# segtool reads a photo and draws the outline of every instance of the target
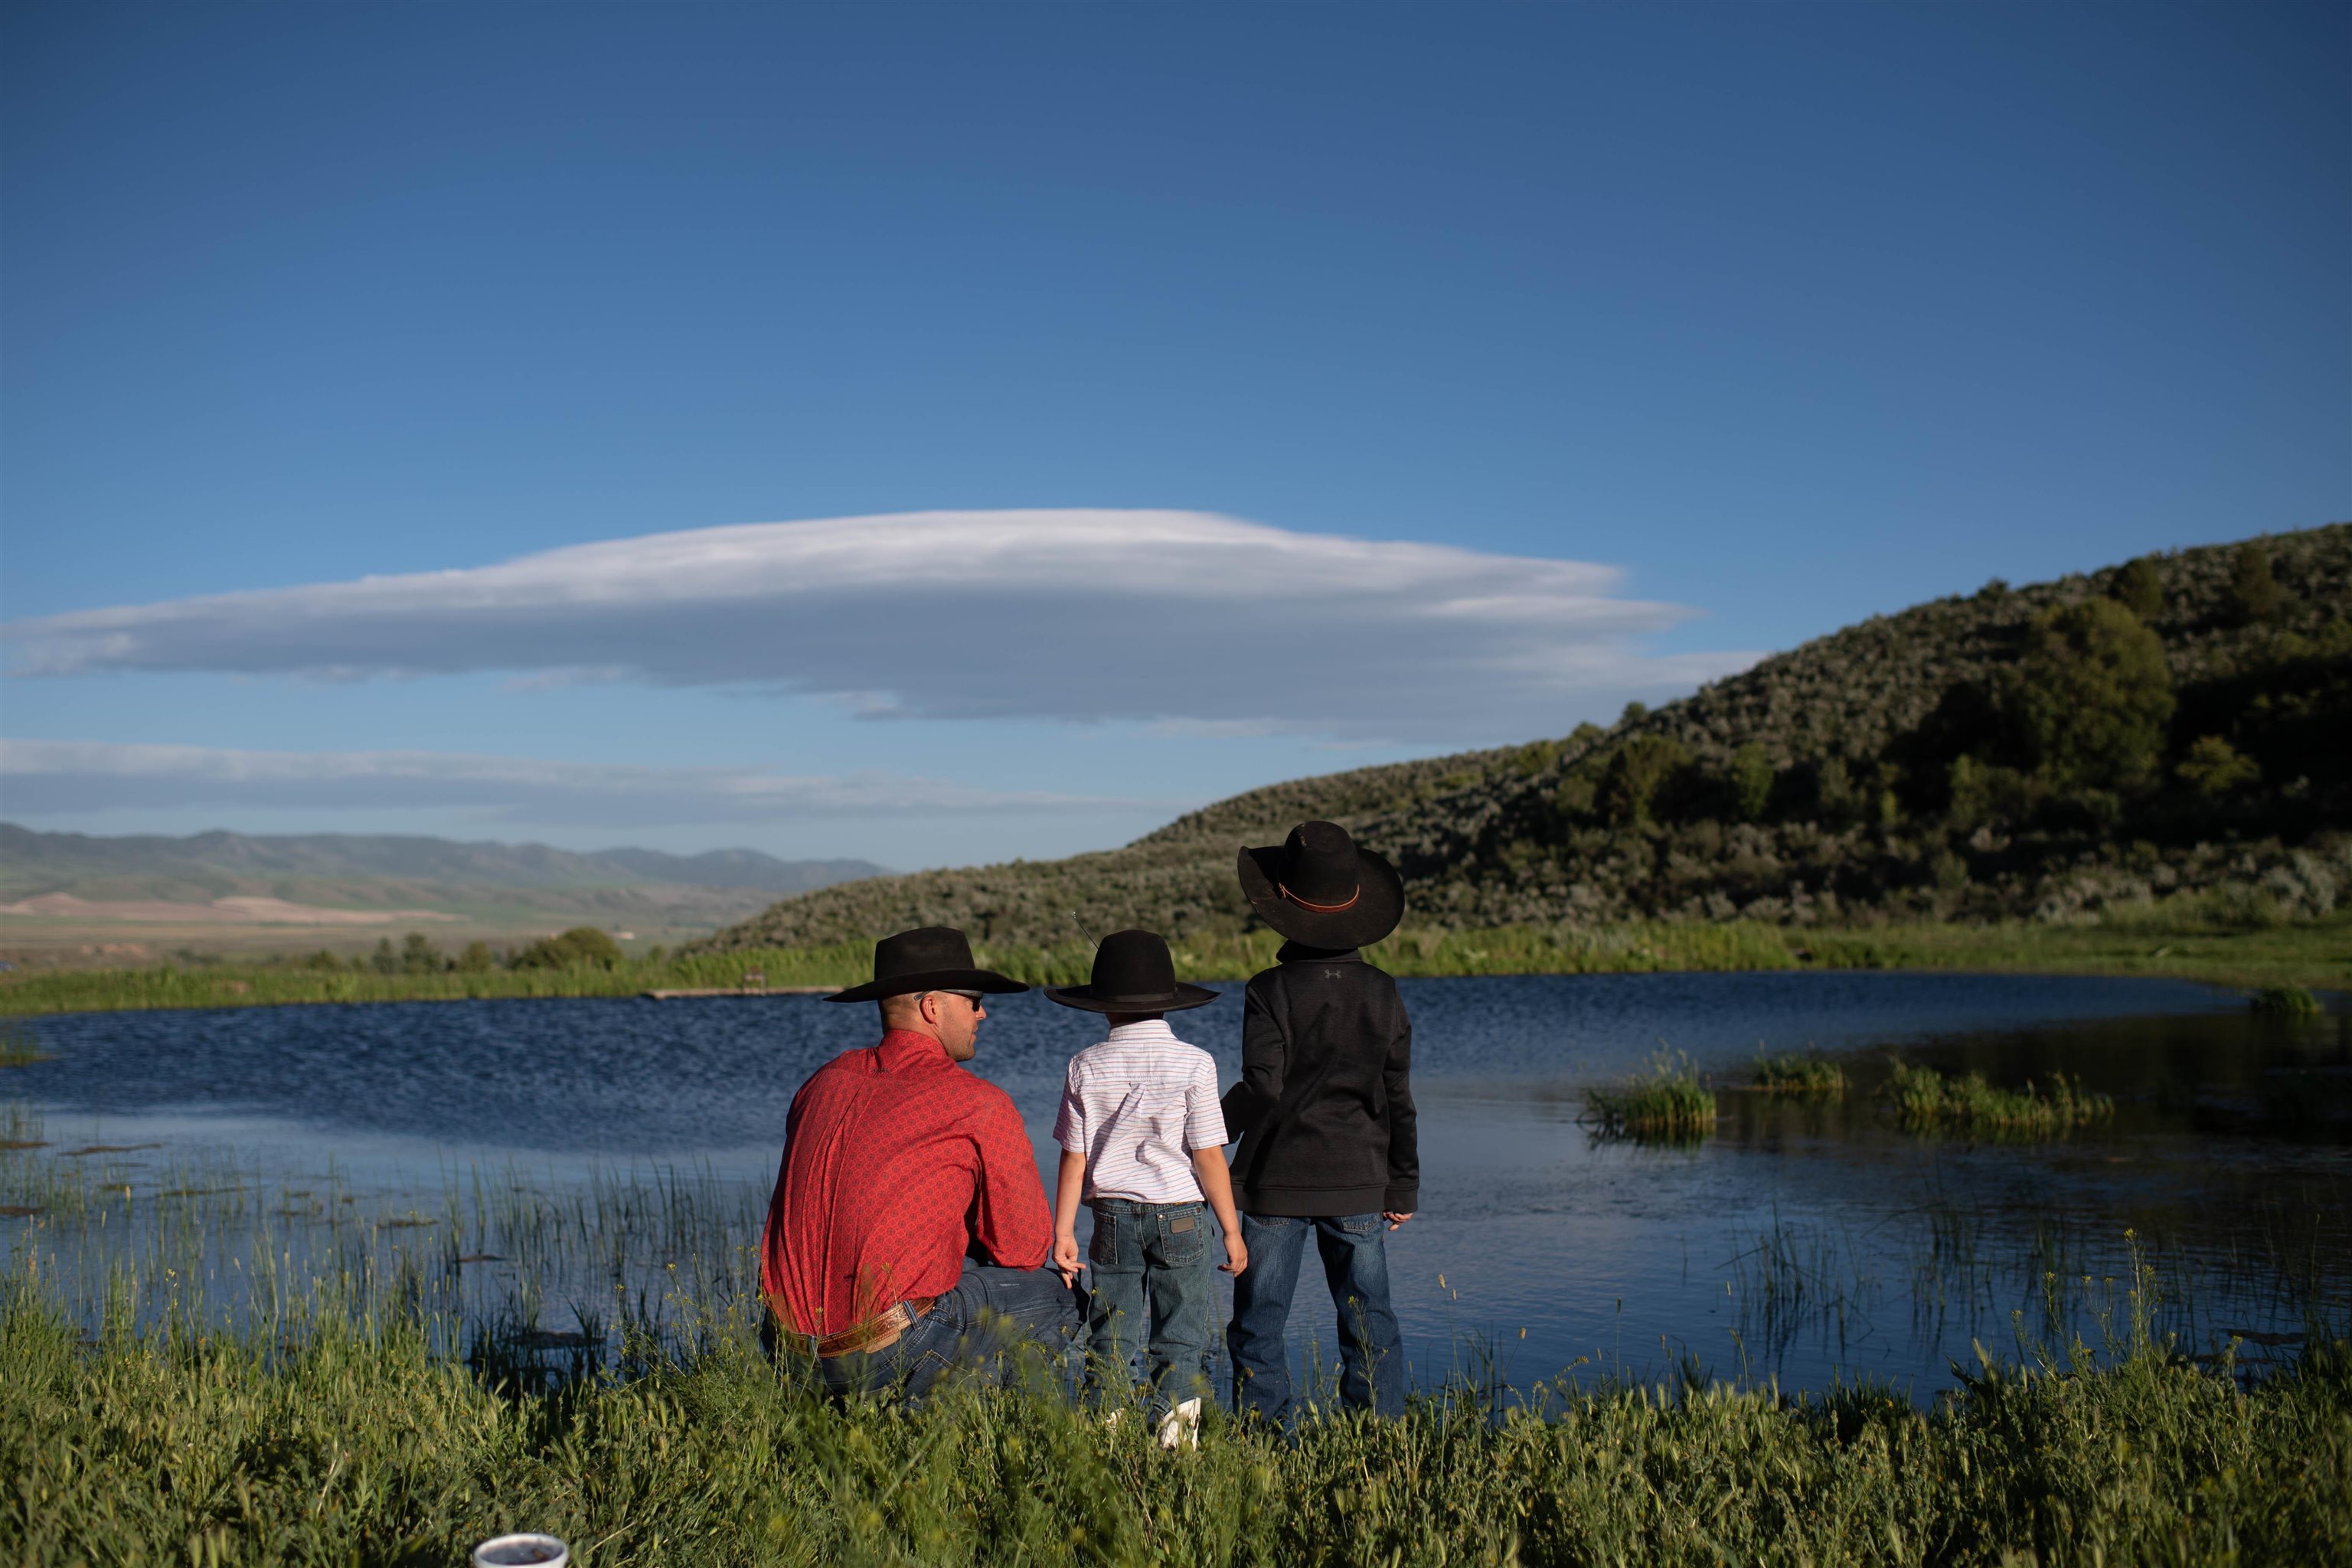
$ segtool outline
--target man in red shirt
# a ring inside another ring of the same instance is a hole
[[[1049,1267],[1054,1227],[1029,1138],[1009,1096],[963,1067],[974,1055],[984,995],[1026,990],[1004,975],[975,967],[965,934],[950,928],[919,928],[877,943],[874,981],[829,997],[834,1002],[878,1001],[884,1034],[877,1046],[848,1051],[819,1068],[796,1094],[763,1240],[762,1289],[777,1338],[797,1338],[816,1358],[820,1376],[836,1394],[898,1385],[908,1398],[919,1398],[954,1364],[981,1362],[1024,1340],[1058,1351],[1083,1320],[1076,1293]]]

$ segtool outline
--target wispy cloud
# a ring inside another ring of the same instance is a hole
[[[666,685],[745,685],[845,700],[875,716],[1139,721],[1359,738],[1486,741],[1547,732],[1611,700],[1676,689],[1746,665],[1748,653],[1652,658],[1640,642],[1695,614],[1676,605],[1619,596],[1622,574],[1605,565],[1293,532],[1229,518],[1178,511],[1072,510],[919,513],[692,530],[557,549],[495,565],[201,597],[57,616],[8,626],[19,674],[204,670],[339,679],[499,671],[530,681],[628,679]]]
[[[754,769],[617,765],[419,752],[276,752],[182,746],[0,739],[0,811],[26,817],[184,808],[308,810],[454,809],[497,821],[623,827],[710,823],[754,823],[819,817],[950,816],[1108,809],[1181,811],[1196,802],[1129,800],[1036,792],[992,791],[933,780],[876,773],[835,776],[792,775]]]

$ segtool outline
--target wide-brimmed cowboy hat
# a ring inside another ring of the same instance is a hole
[[[1048,999],[1065,1005],[1104,1014],[1143,1014],[1188,1009],[1218,1000],[1219,992],[1174,979],[1172,959],[1163,938],[1144,930],[1127,930],[1110,933],[1098,944],[1087,985],[1045,988]]]
[[[873,981],[827,996],[830,1002],[859,1002],[933,990],[966,990],[994,994],[1026,992],[1029,987],[1001,973],[976,966],[964,931],[950,927],[926,927],[898,933],[876,942]]]
[[[1381,856],[1356,846],[1345,829],[1327,821],[1309,821],[1294,827],[1283,845],[1240,849],[1236,870],[1245,896],[1263,921],[1280,934],[1307,945],[1336,950],[1363,946],[1381,939],[1396,927],[1402,911],[1402,877]]]

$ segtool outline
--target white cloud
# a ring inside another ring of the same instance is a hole
[[[525,682],[625,679],[674,686],[740,685],[839,700],[874,716],[1113,720],[1401,741],[1483,742],[1553,732],[1631,694],[1655,696],[1743,667],[1753,655],[1648,657],[1638,641],[1694,614],[1672,604],[1618,597],[1620,573],[1594,563],[1486,554],[1443,545],[1297,533],[1228,518],[1178,511],[1069,510],[920,513],[701,529],[556,549],[490,566],[231,594],[55,616],[8,626],[20,674],[205,670],[340,679],[504,671]]]
[[[1112,799],[1038,792],[1002,792],[874,772],[838,776],[793,775],[746,768],[615,765],[425,752],[276,752],[169,745],[0,739],[0,810],[23,817],[186,808],[256,808],[285,811],[455,809],[488,820],[602,826],[774,822],[803,818],[1066,812],[1076,809],[1156,809],[1172,814],[1198,803]]]

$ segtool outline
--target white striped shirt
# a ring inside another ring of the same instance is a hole
[[[1190,1162],[1192,1150],[1222,1147],[1227,1141],[1213,1059],[1204,1051],[1180,1040],[1163,1019],[1118,1025],[1106,1040],[1077,1054],[1069,1064],[1054,1135],[1062,1148],[1087,1159],[1084,1199],[1117,1198],[1146,1203],[1199,1202],[1204,1197]]]

